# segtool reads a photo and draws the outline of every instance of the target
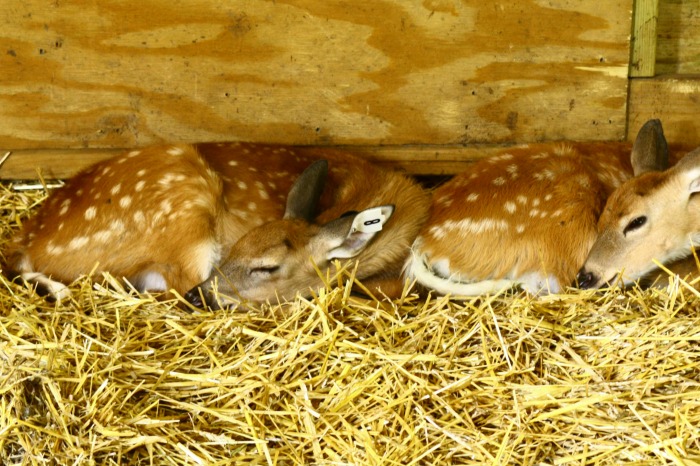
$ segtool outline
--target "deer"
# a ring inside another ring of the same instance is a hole
[[[8,275],[22,279],[57,302],[72,297],[68,284],[84,275],[106,272],[127,282],[137,291],[184,295],[193,306],[227,307],[245,301],[292,300],[297,293],[308,295],[323,285],[322,274],[337,262],[358,261],[356,276],[369,288],[392,294],[402,289],[401,270],[412,243],[430,209],[430,196],[417,182],[397,172],[384,169],[346,151],[328,148],[233,142],[161,145],[132,150],[84,169],[51,194],[38,211],[26,221],[11,241],[5,256]]]
[[[694,256],[694,247],[700,243],[700,201],[696,195],[700,190],[700,147],[685,155],[677,164],[669,168],[669,156],[663,145],[657,145],[639,162],[633,177],[616,189],[608,199],[598,223],[599,234],[577,276],[577,284],[584,289],[596,289],[608,286],[627,286],[640,280],[663,286],[668,283],[668,275],[660,272],[658,264],[667,265],[673,273],[682,277],[698,274],[698,265]]]
[[[414,242],[411,253],[405,267],[405,274],[424,288],[442,294],[469,296],[497,293],[503,290],[518,287],[533,295],[557,293],[572,284],[598,236],[598,221],[608,196],[636,173],[638,160],[647,160],[648,154],[667,149],[661,124],[658,120],[650,120],[640,130],[631,149],[628,143],[581,142],[543,143],[514,147],[479,161],[435,190],[431,213]]]

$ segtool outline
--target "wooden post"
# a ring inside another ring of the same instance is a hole
[[[657,30],[657,23],[659,7],[658,0],[635,0],[634,4],[633,25],[632,38],[631,42],[630,77],[653,77],[655,73]]]

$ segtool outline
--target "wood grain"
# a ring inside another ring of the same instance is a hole
[[[684,76],[669,76],[650,79],[636,79],[631,81],[630,88],[629,111],[629,139],[634,138],[639,128],[650,118],[659,118],[663,123],[665,135],[669,141],[688,144],[696,146],[700,145],[700,91],[700,79]]]
[[[653,77],[655,74],[656,60],[657,36],[657,28],[659,5],[659,0],[635,0],[634,4],[633,25],[631,48],[630,76],[635,77]]]
[[[161,141],[206,141],[243,140],[306,144],[449,144],[504,143],[562,139],[611,140],[625,137],[628,48],[632,0],[607,0],[603,9],[598,0],[518,0],[487,2],[480,0],[378,0],[370,2],[336,2],[325,0],[230,0],[111,2],[26,0],[22,2],[0,2],[0,68],[0,150],[133,147]]]
[[[659,0],[659,12],[657,28],[657,74],[700,74],[700,0]]]

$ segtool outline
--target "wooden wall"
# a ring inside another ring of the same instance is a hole
[[[455,172],[465,161],[485,155],[503,144],[548,140],[624,140],[634,125],[666,103],[647,98],[648,88],[635,91],[628,78],[633,0],[589,0],[371,0],[354,2],[327,0],[143,0],[139,2],[84,0],[28,0],[0,2],[0,153],[13,152],[0,171],[3,178],[34,177],[38,166],[48,176],[66,176],[83,164],[111,154],[111,150],[165,141],[207,141],[242,140],[305,144],[344,145],[368,151],[373,158],[418,173]],[[689,32],[670,39],[657,44],[665,67],[687,59],[686,43],[696,43],[700,33]],[[698,13],[686,5],[700,0],[659,0],[675,12],[674,21],[658,19],[657,30],[676,35],[673,22]],[[696,88],[687,81],[670,86],[689,102],[679,113],[693,114]],[[669,86],[668,82],[656,81],[648,86]],[[689,123],[689,129],[697,139],[699,130]]]
[[[629,137],[633,137],[637,130],[649,118],[660,118],[663,122],[667,138],[672,141],[700,145],[700,0],[637,0],[638,4],[645,3],[657,9],[647,18],[648,32],[653,40],[640,53],[640,57],[632,56],[633,65],[637,58],[652,64],[645,72],[636,74],[630,83],[629,110]]]

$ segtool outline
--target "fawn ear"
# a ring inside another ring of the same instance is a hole
[[[288,195],[284,217],[286,220],[292,218],[305,220],[310,223],[314,219],[318,203],[323,192],[328,171],[328,162],[325,160],[318,160],[307,167],[294,183]]]
[[[667,169],[669,165],[669,156],[668,149],[661,122],[657,119],[653,119],[647,121],[640,130],[636,138],[632,149],[631,160],[635,177],[650,171],[662,171]]]
[[[353,212],[344,215],[324,225],[316,238],[321,241],[327,259],[345,259],[357,256],[382,229],[391,216],[394,210],[394,205],[386,205],[368,209],[360,212]]]
[[[694,194],[700,192],[700,149],[699,147],[685,156],[678,163],[674,168],[679,173],[682,178],[684,185],[688,187],[689,194]]]

